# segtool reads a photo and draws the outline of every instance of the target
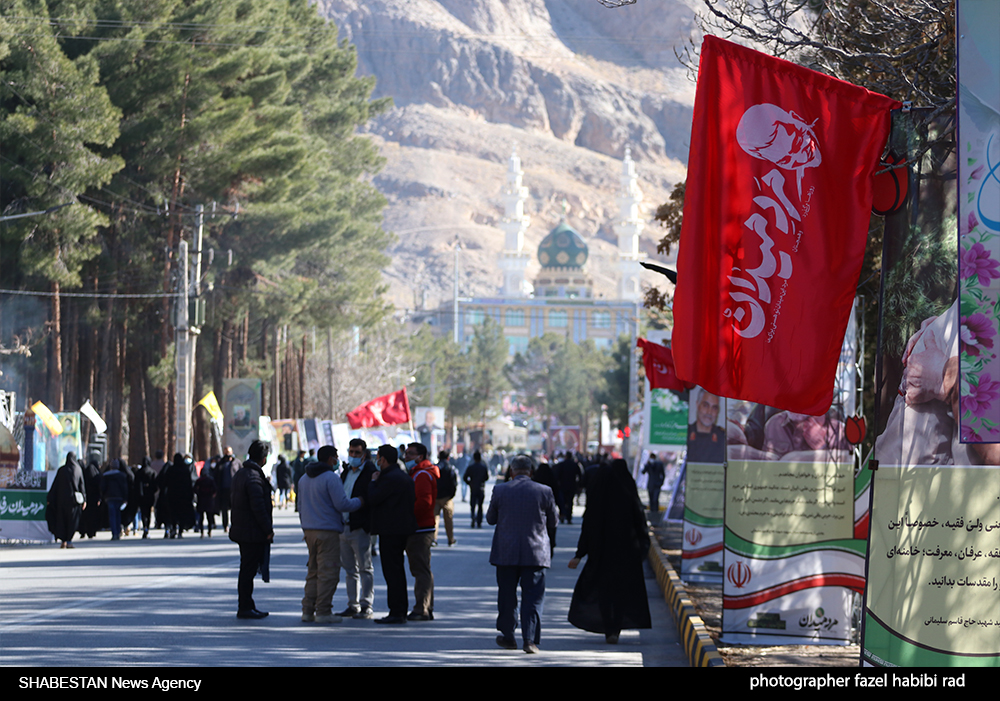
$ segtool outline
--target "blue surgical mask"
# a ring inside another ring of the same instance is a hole
[[[405,465],[408,470],[413,468],[417,464],[417,460],[410,460],[405,462]]]
[[[363,458],[359,457],[349,456],[348,459],[348,465],[353,468],[360,467],[363,463]]]

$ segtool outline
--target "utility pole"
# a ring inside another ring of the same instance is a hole
[[[459,254],[461,250],[461,245],[456,233],[455,244],[454,281],[453,310],[453,340],[456,345],[459,343]]]
[[[175,334],[176,362],[176,383],[175,452],[186,454],[192,450],[192,417],[197,338],[201,331],[200,327],[204,320],[204,303],[200,295],[200,288],[204,217],[204,205],[197,205],[194,258],[194,266],[189,266],[187,242],[182,240],[179,245],[179,288],[181,295],[178,302],[177,319]],[[189,314],[193,309],[194,317]]]
[[[188,312],[189,296],[188,269],[188,243],[182,240],[179,244],[179,284],[180,296],[178,300],[175,329],[175,364],[176,370],[175,395],[175,452],[183,455],[188,452],[191,444],[190,417],[191,389],[190,365],[191,347]]]

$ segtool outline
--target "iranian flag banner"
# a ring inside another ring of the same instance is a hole
[[[674,305],[673,352],[677,376],[720,396],[748,400],[795,412],[819,415],[831,406],[837,361],[851,311],[864,251],[873,197],[872,182],[890,127],[890,111],[901,103],[849,83],[708,35],[702,47],[694,114]]]

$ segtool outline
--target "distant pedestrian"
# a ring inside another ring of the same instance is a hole
[[[374,575],[371,528],[371,510],[367,503],[363,503],[361,508],[353,512],[345,512],[345,527],[341,537],[341,565],[345,571],[348,606],[340,615],[360,619],[369,619],[373,617],[374,596]],[[350,498],[360,498],[364,502],[368,501],[368,491],[373,474],[377,471],[375,464],[370,460],[366,442],[361,439],[351,439],[348,448],[348,461],[340,476],[347,494]]]
[[[46,507],[46,517],[48,528],[56,539],[62,541],[61,548],[73,548],[72,539],[79,525],[81,515],[87,506],[87,494],[83,476],[83,472],[74,452],[69,452],[63,465],[57,472],[47,496]],[[98,500],[94,495],[94,501]]]
[[[324,624],[341,623],[342,617],[332,613],[332,600],[339,582],[341,562],[341,535],[344,530],[343,513],[357,511],[363,504],[363,499],[347,497],[338,470],[337,452],[334,446],[327,445],[319,449],[318,460],[307,464],[305,473],[297,485],[299,516],[308,552],[307,574],[302,602],[302,621]]]
[[[197,528],[201,538],[205,538],[205,525],[207,520],[208,537],[210,538],[215,525],[215,516],[217,501],[217,488],[210,469],[206,466],[194,484],[194,491],[196,500],[197,520]]]
[[[481,453],[477,451],[473,453],[473,461],[466,469],[462,480],[469,486],[469,499],[472,523],[471,528],[482,528],[483,508],[485,497],[485,486],[489,479],[489,470],[481,458]]]
[[[388,615],[375,621],[382,624],[406,624],[408,604],[407,585],[404,560],[407,539],[416,529],[416,521],[414,513],[415,494],[413,480],[400,468],[397,449],[390,445],[381,445],[378,450],[376,460],[378,471],[373,474],[369,489],[369,503],[371,510],[371,533],[379,537],[380,560],[387,592]]]
[[[454,498],[457,492],[459,477],[457,471],[448,460],[449,455],[447,451],[440,451],[438,455],[438,469],[440,474],[437,485],[437,498],[435,504],[435,531],[432,545],[437,545],[440,522],[443,518],[449,547],[457,542],[454,536]]]
[[[414,533],[407,539],[406,552],[410,571],[414,579],[414,606],[407,619],[413,621],[425,621],[434,619],[434,581],[431,565],[431,544],[433,540],[436,524],[434,509],[437,493],[437,481],[440,475],[438,467],[427,459],[427,448],[423,444],[415,442],[408,445],[404,454],[405,463],[414,483],[415,496],[414,511],[416,526]]]
[[[293,486],[292,477],[292,470],[286,459],[283,455],[279,455],[275,470],[276,485],[278,493],[278,508],[287,508],[290,502],[290,494]]]
[[[647,488],[649,499],[649,509],[657,518],[659,513],[659,495],[663,484],[665,480],[665,467],[656,454],[654,453],[649,459],[641,472],[648,475]]]
[[[151,513],[156,493],[156,475],[152,468],[149,457],[145,456],[136,471],[136,480],[133,487],[133,498],[138,506],[143,526],[143,539],[148,538],[151,522]]]
[[[585,556],[587,561],[574,589],[568,617],[570,623],[584,630],[605,634],[607,643],[616,644],[622,629],[642,629],[651,627],[642,562],[649,551],[650,543],[646,521],[636,487],[624,460],[616,459],[611,465],[599,467],[592,490],[588,493],[587,506],[575,557],[568,564],[574,570]]]
[[[100,508],[100,483],[101,479],[100,460],[100,452],[91,452],[87,464],[83,469],[86,494],[90,495],[90,507],[81,514],[79,529],[81,537],[94,538],[102,523],[102,516]]]
[[[121,468],[121,460],[116,458],[110,461],[108,468],[101,477],[100,487],[101,499],[107,506],[111,536],[111,540],[116,541],[120,539],[122,528],[122,511],[128,499],[129,491],[127,479]]]
[[[248,459],[234,477],[232,487],[232,526],[229,533],[230,539],[240,545],[240,564],[238,580],[238,595],[239,599],[237,617],[243,619],[262,619],[269,613],[258,610],[253,598],[253,579],[260,570],[264,582],[269,582],[269,568],[270,546],[274,538],[270,487],[261,466],[266,463],[269,450],[268,444],[256,439],[250,445]]]
[[[231,446],[226,446],[223,457],[216,465],[214,480],[216,484],[218,508],[224,532],[229,532],[229,515],[231,507],[231,491],[233,478],[242,466],[241,461],[235,457]]]
[[[517,645],[514,634],[517,623],[518,600],[517,587],[521,587],[520,620],[524,653],[538,653],[540,641],[540,624],[545,594],[545,569],[550,567],[555,543],[557,516],[554,496],[550,487],[531,481],[533,462],[530,457],[519,455],[511,460],[509,468],[513,476],[512,482],[495,486],[486,518],[488,523],[495,526],[489,562],[496,567],[498,593],[497,644],[506,649],[516,649]]]

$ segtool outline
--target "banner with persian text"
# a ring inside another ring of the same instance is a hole
[[[874,476],[862,642],[862,661],[870,666],[1000,666],[1000,445],[991,417],[1000,400],[989,369],[997,310],[991,299],[989,272],[997,267],[983,245],[995,237],[965,215],[956,217],[955,202],[968,204],[970,173],[954,179],[955,163],[925,156],[911,167],[919,199],[900,215],[901,227],[887,217],[884,253],[885,299],[882,357],[885,391],[881,398],[884,421],[873,451],[879,467]],[[993,55],[993,75],[1000,75],[996,39],[986,41],[980,29],[997,26],[994,3],[960,3],[960,64],[974,38],[984,41],[982,55]],[[894,116],[894,130],[919,153],[923,136],[946,132],[947,123],[916,127],[907,115]],[[959,138],[958,163],[970,164],[966,130]],[[979,253],[985,281],[968,273],[967,263]]]
[[[721,581],[722,573],[725,479],[724,465],[726,453],[726,400],[699,387],[691,391],[687,442],[681,576],[684,581]]]
[[[856,468],[856,453],[844,428],[855,411],[856,369],[854,365],[858,340],[853,322],[842,343],[840,367],[835,377],[834,404],[823,416],[809,416],[742,401],[727,399],[727,465],[725,474],[723,616],[723,638],[726,642],[764,644],[848,644],[852,638],[852,614],[855,598],[864,588],[865,539],[867,533],[870,471]]]

